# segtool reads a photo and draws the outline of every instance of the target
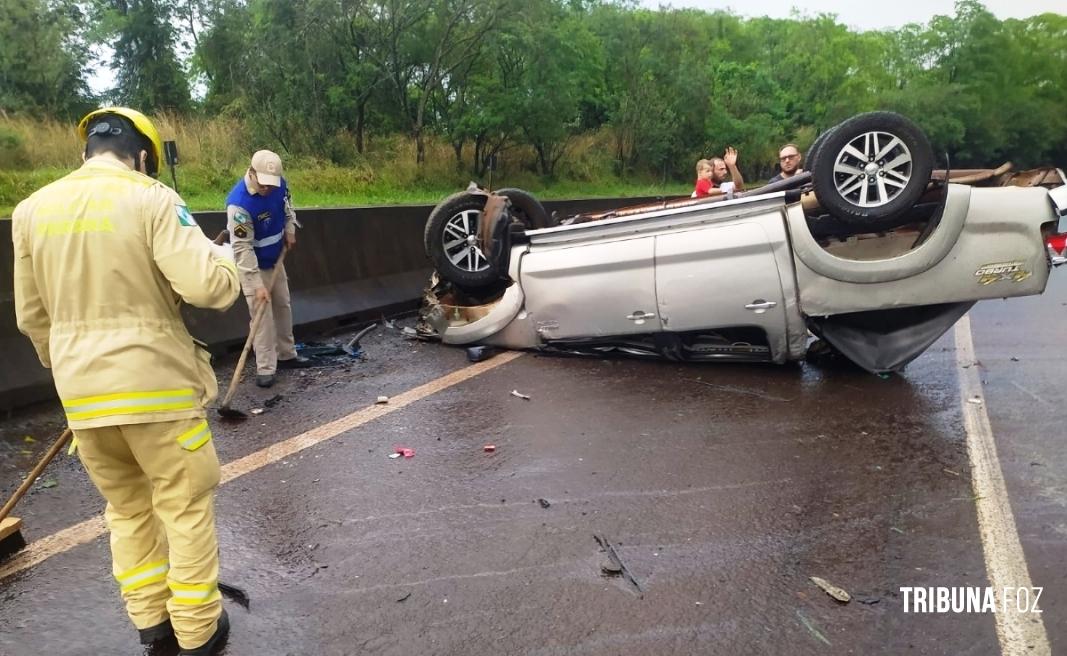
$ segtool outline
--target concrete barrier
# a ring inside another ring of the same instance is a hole
[[[318,331],[416,307],[431,270],[423,249],[423,229],[432,205],[369,207],[298,210],[303,229],[299,231],[297,247],[286,259],[294,316],[294,327],[298,337]],[[10,220],[0,220],[0,375],[0,411],[56,397],[50,373],[41,366],[28,339],[16,330],[13,293],[13,259]],[[239,300],[228,312],[220,313],[185,307],[182,311],[191,333],[210,347],[216,354],[240,347],[247,335],[249,315],[245,301]],[[546,210],[565,216],[580,212],[598,211],[647,202],[652,198],[592,199],[545,202]],[[207,236],[214,238],[225,226],[224,212],[196,212],[197,220]]]

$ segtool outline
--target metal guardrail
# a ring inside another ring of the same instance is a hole
[[[303,228],[298,234],[297,248],[285,259],[290,284],[295,330],[298,335],[416,307],[432,269],[423,249],[423,226],[433,206],[427,205],[302,209],[298,212]],[[50,372],[41,366],[29,340],[16,329],[13,293],[13,259],[10,221],[0,221],[0,364],[0,409],[5,411],[56,397]],[[218,354],[242,343],[247,335],[249,317],[246,304],[241,299],[225,314],[186,307],[182,310],[191,333]],[[576,213],[599,211],[657,200],[653,198],[595,199],[544,202],[546,209],[564,216]],[[202,212],[194,214],[205,234],[213,238],[226,226],[224,212]]]

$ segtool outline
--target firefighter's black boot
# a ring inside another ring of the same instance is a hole
[[[193,649],[183,649],[179,652],[179,656],[215,656],[226,644],[230,628],[227,612],[223,609],[218,621],[217,629],[210,639],[205,644]]]

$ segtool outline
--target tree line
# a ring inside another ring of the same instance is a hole
[[[238,117],[257,137],[288,154],[315,154],[341,164],[358,160],[380,135],[408,134],[414,141],[416,161],[424,160],[427,138],[450,143],[457,166],[483,177],[489,159],[515,148],[529,148],[539,174],[553,176],[576,136],[606,133],[617,174],[690,175],[694,160],[737,146],[745,173],[757,178],[772,174],[777,146],[788,141],[807,147],[818,133],[854,113],[879,109],[899,111],[919,122],[953,167],[990,166],[1009,159],[1022,166],[1051,162],[1067,165],[1067,15],[1046,14],[1023,20],[999,20],[975,0],[958,0],[954,14],[888,31],[853,31],[829,15],[744,19],[722,11],[647,9],[632,2],[603,0],[8,0],[0,18],[0,108],[4,113],[71,119],[104,101],[192,117]],[[117,83],[101,97],[93,95],[87,80],[110,68]],[[102,45],[111,53],[101,62],[93,54]]]

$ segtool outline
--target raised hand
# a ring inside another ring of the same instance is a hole
[[[732,147],[727,147],[724,154],[723,158],[728,167],[732,167],[736,165],[738,155],[736,149]]]

